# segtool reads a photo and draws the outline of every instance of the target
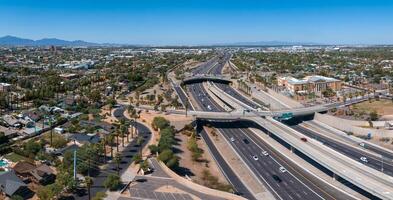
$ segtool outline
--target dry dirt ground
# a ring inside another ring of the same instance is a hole
[[[393,102],[390,100],[386,100],[382,99],[378,101],[375,100],[371,101],[371,103],[368,101],[363,102],[355,105],[352,107],[353,111],[359,113],[368,113],[374,111],[375,111],[381,116],[389,115],[393,115]]]
[[[191,152],[187,148],[188,136],[179,133],[175,136],[178,141],[178,146],[175,147],[181,151],[177,154],[180,158],[180,166],[184,168],[192,174],[190,178],[197,182],[201,182],[202,173],[203,169],[208,169],[214,176],[218,177],[219,181],[223,183],[227,183],[225,178],[220,171],[214,160],[209,153],[206,144],[200,139],[197,140],[198,145],[203,151],[202,159],[206,159],[208,163],[206,166],[205,162],[196,162],[192,161],[191,156]],[[161,116],[165,118],[170,121],[173,126],[178,130],[184,127],[184,125],[191,123],[192,119],[190,116],[186,117],[183,115],[167,115],[160,113],[152,111],[147,112],[143,111],[140,116],[140,120],[144,121],[146,124],[150,125],[155,116]],[[156,133],[154,137],[153,141],[158,141],[158,133]]]
[[[191,152],[187,148],[187,143],[189,136],[181,133],[176,134],[176,138],[178,141],[178,145],[175,147],[181,150],[183,150],[177,154],[180,158],[180,166],[187,169],[189,177],[194,181],[198,183],[202,183],[202,171],[207,170],[211,172],[214,176],[218,177],[220,182],[227,183],[226,179],[221,173],[213,158],[211,156],[206,145],[200,137],[197,141],[198,147],[202,149],[203,153],[200,161],[196,162],[192,160]]]

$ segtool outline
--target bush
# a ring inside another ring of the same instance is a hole
[[[119,188],[121,184],[121,180],[119,176],[114,174],[110,174],[106,179],[104,182],[104,187],[110,190],[111,191],[113,191]]]
[[[371,121],[375,121],[378,120],[378,115],[376,111],[374,111],[370,112],[369,116],[370,114],[369,118]]]
[[[160,129],[160,130],[170,126],[170,122],[163,117],[155,117],[153,120],[152,125],[153,129],[157,130]]]
[[[158,159],[165,163],[167,163],[174,155],[172,150],[168,149],[167,149],[163,151],[159,154]]]
[[[159,150],[157,145],[149,145],[148,147],[151,153],[152,154],[156,154],[158,151]]]
[[[176,169],[179,165],[179,158],[175,156],[171,158],[166,164],[169,168],[174,169]]]
[[[202,171],[202,176],[203,184],[208,187],[210,188],[229,192],[233,190],[232,186],[230,185],[219,182],[218,178],[212,175],[209,171],[205,169],[205,170]]]
[[[102,200],[107,196],[105,192],[97,192],[95,196],[95,197],[92,198],[92,200]]]
[[[189,149],[192,153],[192,160],[194,161],[198,161],[202,155],[203,151],[203,150],[199,148],[197,143],[196,140],[195,136],[194,135],[190,137],[187,144],[188,151]]]
[[[142,160],[142,158],[140,154],[138,153],[139,154],[135,154],[132,159],[136,164],[140,163]]]

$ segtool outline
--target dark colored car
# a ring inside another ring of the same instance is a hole
[[[247,139],[243,139],[243,141],[245,144],[249,144],[249,141]]]
[[[303,138],[305,137],[301,138],[301,139],[303,142],[307,142],[307,138]]]
[[[273,176],[272,174],[273,179],[277,182],[279,183],[282,182],[281,178],[278,176],[274,174]]]

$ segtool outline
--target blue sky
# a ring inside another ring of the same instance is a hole
[[[12,35],[20,37],[36,39],[53,37],[70,40],[80,39],[93,42],[103,42],[139,44],[172,45],[186,44],[190,45],[235,42],[272,41],[314,42],[323,43],[346,44],[393,44],[393,1],[381,0],[279,0],[135,0],[0,0],[0,35]]]

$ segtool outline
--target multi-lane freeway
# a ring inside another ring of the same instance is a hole
[[[291,127],[296,130],[302,133],[311,138],[313,138],[321,142],[325,145],[347,156],[368,166],[378,170],[383,170],[384,173],[393,176],[393,166],[391,161],[387,161],[383,162],[382,157],[366,152],[342,142],[340,142],[331,138],[327,137],[322,134],[320,134],[313,130],[304,127],[299,125],[292,125]]]
[[[317,180],[311,180],[304,177],[306,176],[299,176],[299,172],[295,171],[293,167],[289,167],[290,163],[285,162],[282,158],[278,158],[277,154],[272,153],[269,147],[256,138],[254,133],[252,133],[249,129],[236,127],[237,123],[226,123],[229,127],[222,127],[218,129],[228,141],[232,141],[231,144],[232,148],[237,152],[259,181],[265,184],[272,194],[279,199],[331,199],[338,198],[338,196],[334,197],[333,198],[334,192],[327,192],[316,184],[314,182]],[[216,112],[224,111],[216,102],[211,99],[203,87],[202,83],[196,83],[188,85],[188,91],[194,98],[198,107],[205,111]],[[222,69],[211,68],[210,72],[220,73]],[[270,152],[269,156],[262,155],[264,151]]]

